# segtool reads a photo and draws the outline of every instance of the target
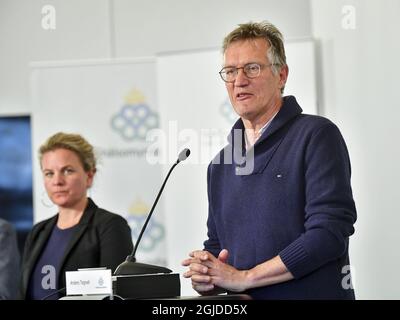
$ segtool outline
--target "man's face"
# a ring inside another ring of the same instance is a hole
[[[237,114],[242,118],[251,122],[255,121],[267,113],[277,105],[281,100],[281,89],[285,84],[287,77],[287,67],[281,68],[281,71],[275,75],[272,71],[272,67],[268,66],[270,63],[267,58],[267,52],[269,45],[267,41],[261,38],[256,39],[236,41],[229,45],[224,54],[224,67],[242,67],[250,63],[257,63],[262,66],[260,74],[257,78],[249,78],[244,74],[243,69],[239,69],[237,77],[233,83],[226,83],[226,87],[232,104]]]

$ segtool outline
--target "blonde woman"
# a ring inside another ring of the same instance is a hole
[[[80,135],[60,132],[52,136],[40,147],[39,158],[46,191],[50,199],[58,208],[58,213],[53,217],[35,225],[27,238],[22,263],[22,273],[21,294],[23,299],[57,299],[64,294],[61,289],[65,287],[65,271],[75,271],[79,268],[100,267],[106,267],[114,270],[132,251],[131,231],[125,219],[119,215],[111,213],[98,207],[87,195],[87,191],[92,185],[96,170],[96,159],[91,145]]]

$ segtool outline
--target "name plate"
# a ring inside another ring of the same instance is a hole
[[[112,275],[110,269],[100,269],[95,268],[91,269],[84,269],[76,271],[66,271],[66,295],[80,295],[103,294],[112,294]]]

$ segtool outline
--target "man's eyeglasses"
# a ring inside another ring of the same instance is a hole
[[[243,67],[223,67],[219,73],[223,81],[230,83],[235,81],[237,77],[239,69],[243,69],[244,74],[249,78],[255,78],[259,76],[262,68],[275,65],[271,63],[266,65],[261,65],[257,63],[251,63],[247,64]]]

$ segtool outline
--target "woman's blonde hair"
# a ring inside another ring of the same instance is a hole
[[[46,142],[40,147],[39,152],[39,160],[41,165],[43,156],[45,153],[59,149],[65,149],[69,150],[73,152],[77,155],[81,162],[85,172],[93,171],[94,173],[96,170],[96,158],[94,153],[93,146],[84,138],[78,134],[72,134],[61,132],[59,132],[48,138]]]

